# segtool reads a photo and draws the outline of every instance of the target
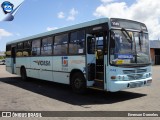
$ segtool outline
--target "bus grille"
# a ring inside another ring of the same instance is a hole
[[[137,80],[142,78],[143,76],[143,74],[133,74],[131,75],[127,75],[129,80]]]
[[[142,73],[147,72],[147,69],[139,69],[135,70],[123,70],[123,73],[126,74],[138,73]]]

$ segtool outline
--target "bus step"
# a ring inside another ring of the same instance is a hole
[[[105,65],[95,65],[98,67],[103,67]]]
[[[103,80],[99,79],[94,79],[94,83],[92,87],[94,87],[102,89],[104,88],[104,84]]]
[[[105,72],[95,72],[98,74],[103,74]]]
[[[94,87],[87,87],[91,89],[99,90],[103,91],[105,89]]]
[[[96,73],[95,79],[99,79],[102,80],[104,79],[104,74],[102,73]]]
[[[94,79],[94,81],[103,82],[105,80],[99,79]]]
[[[97,58],[96,63],[96,64],[103,65],[104,61],[101,59],[98,60]]]
[[[105,71],[104,70],[104,67],[102,66],[96,66],[96,71],[101,72]]]

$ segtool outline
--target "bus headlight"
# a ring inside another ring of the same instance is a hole
[[[151,77],[151,73],[147,73],[146,75],[146,79],[147,78]]]
[[[125,76],[121,75],[117,75],[119,76],[111,76],[111,80],[125,80]]]
[[[149,76],[149,74],[146,74],[146,78],[150,77]]]
[[[125,76],[124,75],[120,75],[122,76],[119,76],[119,80],[125,80]]]

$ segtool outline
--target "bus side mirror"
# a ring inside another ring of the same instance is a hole
[[[143,45],[143,38],[144,40],[143,32],[140,32],[139,37],[139,45]]]
[[[115,34],[112,30],[111,33],[111,37],[110,44],[110,48],[115,48]]]

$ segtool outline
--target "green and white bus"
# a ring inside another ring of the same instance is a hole
[[[85,91],[87,87],[90,88],[107,91],[114,92],[126,89],[147,86],[151,85],[152,79],[150,55],[149,42],[148,31],[146,25],[142,23],[130,20],[115,18],[103,18],[75,25],[54,30],[40,34],[24,38],[7,43],[6,48],[6,69],[9,73],[20,75],[23,80],[27,80],[27,78],[36,78],[38,79],[71,85],[73,91],[80,93]]]

